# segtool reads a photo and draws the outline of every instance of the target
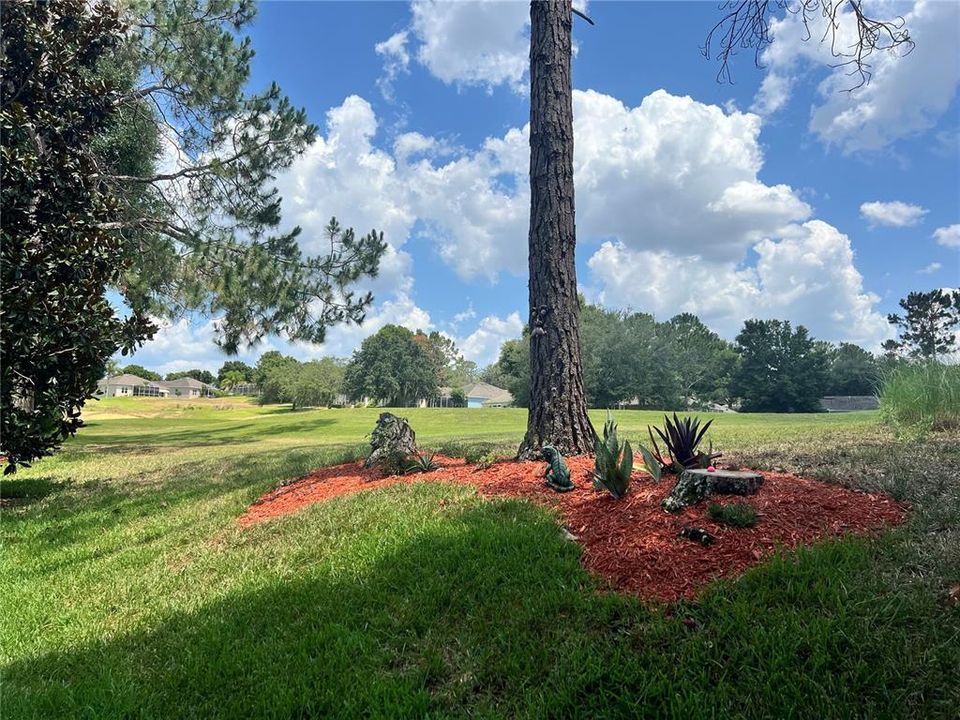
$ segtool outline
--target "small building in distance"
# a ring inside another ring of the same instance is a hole
[[[175,380],[167,381],[158,381],[158,384],[166,387],[169,397],[186,397],[191,398],[212,396],[216,394],[216,388],[213,386],[190,377],[183,377]]]
[[[483,382],[478,382],[465,385],[461,388],[467,400],[467,408],[494,407],[509,407],[513,405],[513,396],[508,390]],[[455,388],[441,387],[437,398],[427,404],[431,407],[451,407],[451,394]]]
[[[98,396],[105,397],[177,397],[192,398],[212,396],[216,394],[216,387],[188,377],[170,381],[150,381],[135,375],[125,373],[117,376],[103,378],[98,383]]]
[[[98,395],[109,397],[154,396],[165,397],[169,394],[169,389],[160,381],[150,381],[135,375],[125,373],[117,376],[103,378],[98,383]]]
[[[864,410],[875,410],[879,408],[879,401],[878,397],[871,395],[865,396],[829,396],[821,398],[820,402],[822,409],[828,412],[844,412]]]

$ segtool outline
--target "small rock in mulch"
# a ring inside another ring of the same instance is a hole
[[[567,457],[575,490],[559,495],[542,483],[545,462],[500,462],[481,470],[460,460],[438,455],[433,458],[441,467],[428,475],[386,477],[372,469],[364,469],[361,462],[324,468],[263,496],[237,520],[243,527],[296,511],[317,502],[400,483],[440,481],[473,485],[483,497],[520,497],[558,509],[564,527],[583,547],[581,561],[587,570],[604,578],[613,588],[651,600],[669,602],[694,595],[714,579],[737,575],[767,558],[779,548],[791,548],[850,533],[873,533],[884,527],[899,524],[905,517],[905,506],[886,495],[861,492],[781,472],[764,472],[764,482],[750,501],[765,521],[754,528],[730,529],[710,519],[706,502],[684,508],[675,514],[667,513],[659,506],[674,484],[668,480],[654,485],[645,474],[636,473],[628,495],[619,501],[591,486],[592,457]],[[683,527],[701,528],[717,540],[709,547],[679,537]]]

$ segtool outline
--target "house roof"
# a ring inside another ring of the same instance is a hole
[[[121,385],[139,386],[144,385],[152,385],[154,383],[136,375],[124,373],[119,375],[105,378],[101,380],[102,383],[116,386]]]
[[[202,389],[209,388],[212,386],[190,377],[183,377],[175,380],[167,381],[160,381],[160,384],[169,388],[179,388]]]
[[[509,404],[513,402],[513,397],[511,393],[504,389],[485,382],[477,382],[463,386],[462,389],[466,397],[471,398],[480,399],[483,404]],[[440,397],[449,398],[453,389],[449,387],[439,387]]]

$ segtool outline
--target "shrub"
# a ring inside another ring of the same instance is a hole
[[[757,523],[758,519],[756,511],[752,505],[745,503],[731,503],[727,504],[711,503],[708,507],[708,512],[711,518],[716,522],[720,524],[732,527],[743,528],[754,527]]]
[[[497,454],[493,452],[487,452],[478,458],[475,463],[478,469],[487,469],[497,462],[499,458]]]
[[[913,433],[921,435],[933,430],[942,430],[960,427],[960,365],[949,365],[934,361],[916,363],[901,363],[885,373],[880,392],[880,415],[900,433]]]
[[[597,438],[595,444],[595,463],[594,484],[607,490],[617,499],[622,498],[628,490],[630,484],[633,460],[633,452],[628,440],[621,445],[618,441],[617,434],[617,427],[609,413],[604,427],[602,439]]]

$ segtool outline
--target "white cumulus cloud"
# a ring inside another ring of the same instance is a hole
[[[895,227],[906,227],[918,224],[929,211],[918,205],[897,201],[886,202],[874,201],[861,204],[860,209],[860,214],[872,226],[884,225]]]
[[[473,361],[482,367],[497,361],[502,344],[508,340],[520,338],[524,324],[518,312],[513,312],[505,318],[492,315],[483,318],[475,331],[458,342],[458,346],[465,358]]]
[[[838,66],[838,60],[831,53],[830,37],[820,42],[827,28],[822,17],[814,17],[808,34],[800,14],[788,13],[770,25],[774,43],[764,52],[762,60],[768,71],[753,105],[756,112],[772,113],[785,105],[796,79],[809,71],[827,73],[818,86],[819,102],[811,110],[809,128],[826,143],[838,146],[845,152],[872,151],[930,128],[949,107],[960,84],[960,63],[956,62],[956,49],[960,41],[960,4],[941,0],[881,0],[870,4],[868,11],[872,17],[886,19],[901,16],[916,46],[908,55],[904,46],[897,50],[875,52],[869,58],[870,82],[848,93],[859,79],[850,76],[850,66]],[[846,49],[855,42],[853,16],[846,4],[840,15],[836,47]]]
[[[946,247],[960,247],[960,224],[955,224],[938,228],[934,231],[933,236],[937,243]]]
[[[889,335],[889,324],[874,308],[879,298],[863,289],[863,280],[855,265],[849,238],[827,223],[816,220],[784,228],[778,237],[761,240],[753,248],[759,259],[753,268],[737,262],[703,263],[695,256],[686,256],[668,251],[633,250],[618,242],[605,242],[587,263],[602,287],[599,299],[606,304],[651,312],[664,319],[681,312],[693,312],[725,337],[734,338],[746,318],[783,318],[807,326],[818,339],[851,341],[875,348]]]

